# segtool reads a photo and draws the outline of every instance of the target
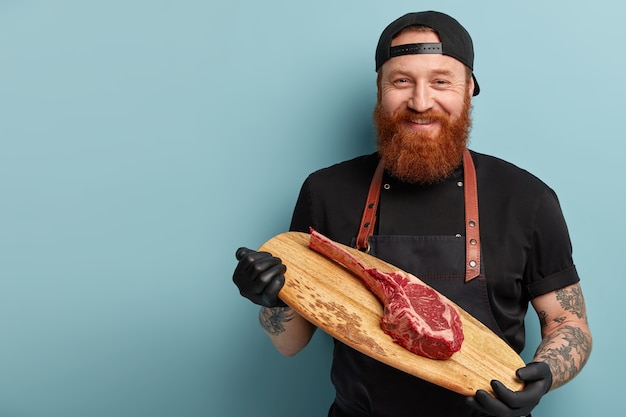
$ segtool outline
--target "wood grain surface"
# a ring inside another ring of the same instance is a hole
[[[276,236],[263,244],[260,249],[279,257],[287,267],[285,284],[279,295],[287,304],[312,323],[332,336],[355,349],[375,359],[415,376],[464,395],[474,395],[477,389],[484,389],[491,393],[490,380],[497,379],[513,390],[520,390],[524,384],[514,375],[517,369],[524,366],[524,360],[504,341],[471,315],[457,306],[461,315],[465,339],[460,351],[447,360],[435,360],[416,355],[393,342],[390,336],[384,333],[380,326],[383,308],[378,300],[362,283],[359,278],[340,265],[308,248],[310,234],[295,232],[288,232]],[[374,257],[349,247],[342,245],[366,265],[384,271],[398,271],[399,269]]]

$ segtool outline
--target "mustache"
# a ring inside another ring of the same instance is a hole
[[[439,111],[430,109],[424,112],[419,112],[409,109],[399,109],[391,115],[392,122],[407,121],[414,121],[418,119],[423,120],[427,120],[433,122],[437,122],[446,123],[449,121],[449,117],[445,114]]]

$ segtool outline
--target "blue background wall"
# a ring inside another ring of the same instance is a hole
[[[593,357],[577,380],[545,397],[536,416],[614,415],[622,408],[621,389],[625,367],[623,352],[624,236],[624,100],[626,87],[622,40],[626,37],[624,5],[616,1],[596,0],[591,7],[573,7],[566,2],[428,1],[319,0],[315,2],[237,0],[214,2],[195,0],[22,1],[2,0],[0,4],[0,416],[22,417],[135,416],[323,416],[333,396],[328,377],[332,342],[320,331],[302,354],[288,360],[275,352],[257,325],[257,307],[240,297],[231,280],[235,249],[241,245],[255,247],[286,229],[301,182],[313,170],[374,149],[370,114],[375,100],[373,52],[380,31],[396,16],[418,9],[437,9],[455,15],[471,32],[476,46],[476,72],[482,91],[475,101],[472,149],[506,158],[536,174],[558,191],[569,225],[595,340]],[[536,318],[529,317],[531,352],[538,341]]]

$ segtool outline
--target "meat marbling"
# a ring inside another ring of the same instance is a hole
[[[460,349],[464,338],[460,316],[456,308],[446,299],[412,275],[401,271],[385,272],[367,267],[348,251],[336,243],[311,228],[310,248],[341,264],[361,279],[369,290],[382,302],[384,310],[381,325],[382,330],[392,337],[393,341],[415,354],[434,359],[447,359]]]

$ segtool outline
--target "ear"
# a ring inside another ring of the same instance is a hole
[[[470,98],[472,98],[474,93],[475,85],[473,75],[472,77],[471,75],[470,80],[468,87],[468,93]]]

